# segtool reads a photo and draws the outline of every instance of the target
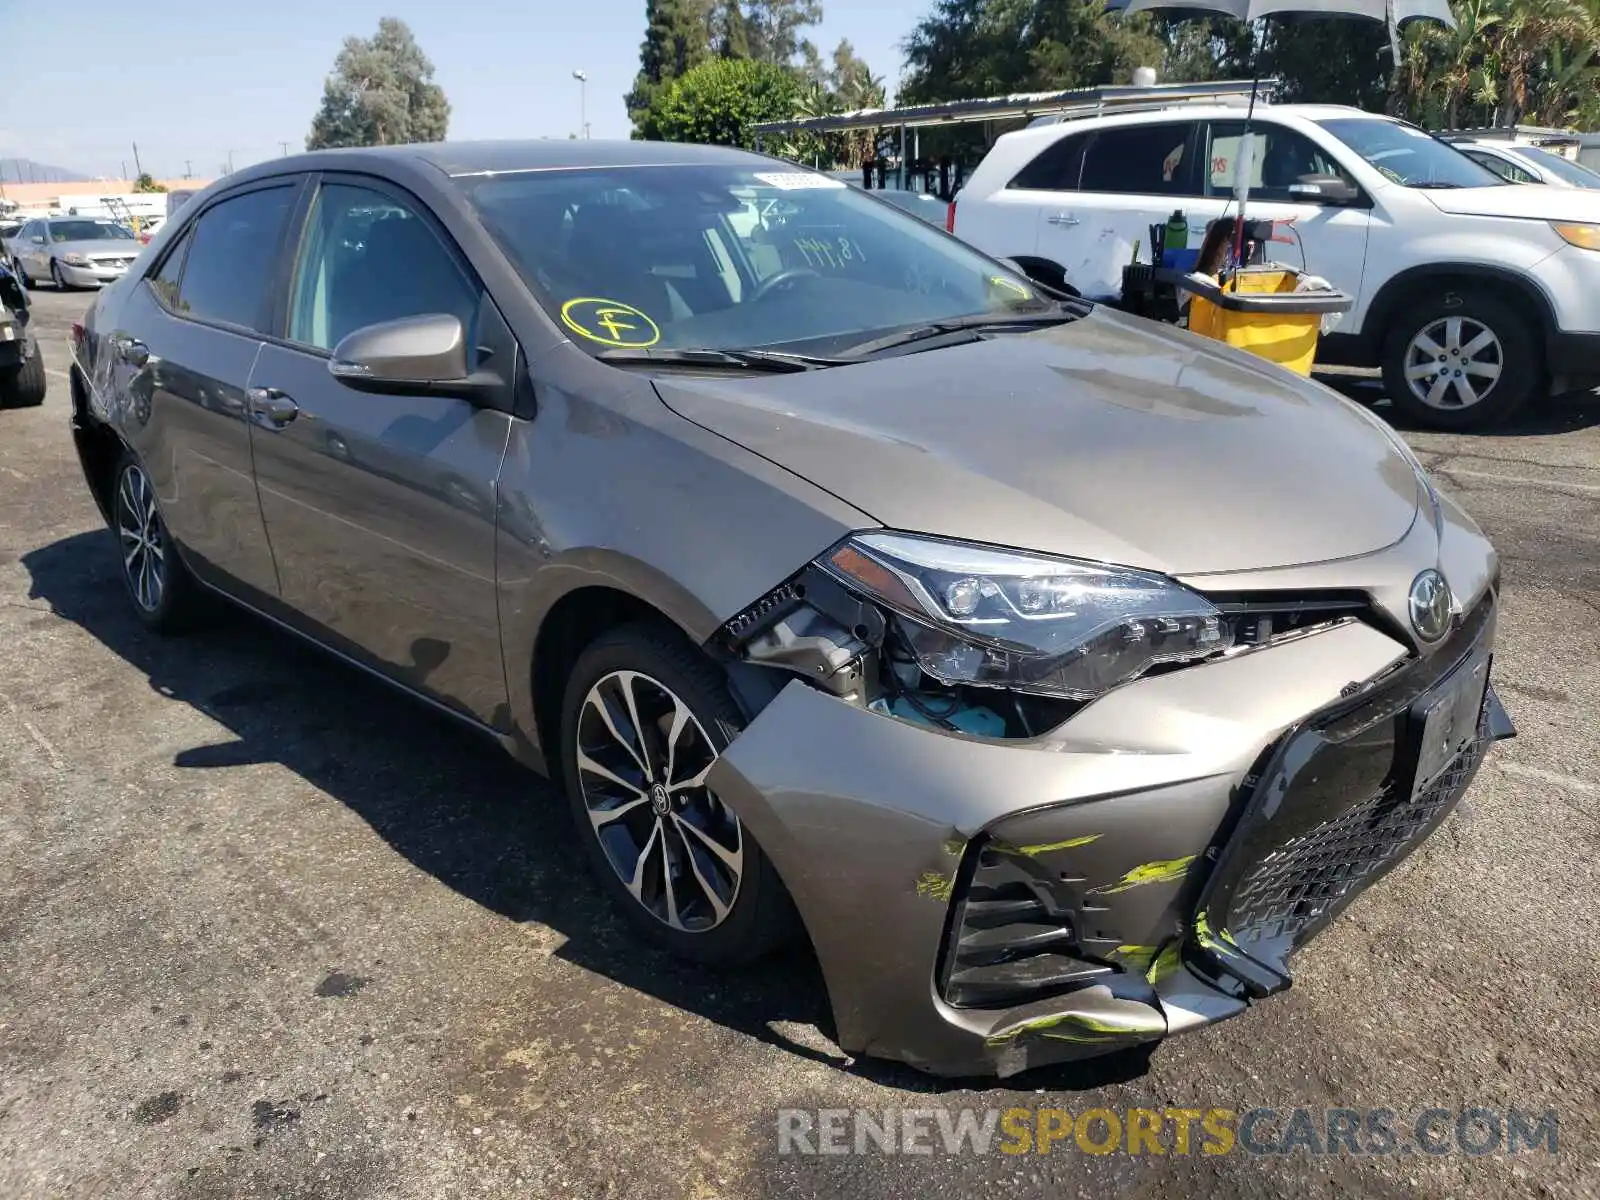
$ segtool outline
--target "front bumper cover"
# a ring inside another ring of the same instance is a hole
[[[714,767],[709,783],[737,812],[778,868],[802,915],[828,983],[839,1043],[847,1051],[897,1059],[945,1075],[1004,1074],[1153,1040],[1229,1017],[1288,981],[1281,956],[1240,952],[1224,922],[1246,869],[1297,831],[1266,816],[1268,793],[1313,824],[1350,817],[1394,771],[1404,707],[1464,657],[1463,637],[1476,647],[1493,637],[1493,595],[1485,590],[1475,612],[1487,612],[1431,655],[1411,658],[1402,644],[1370,624],[1355,621],[1243,655],[1138,681],[1102,697],[1048,736],[1028,742],[986,742],[909,725],[791,682],[752,722]],[[966,912],[981,865],[1000,858],[1024,875],[1047,917],[1070,931],[1071,950],[1049,966],[1070,973],[1036,999],[1001,1004],[952,1000],[954,972],[966,970]],[[1484,703],[1485,733],[1425,821],[1409,825],[1303,932],[1309,935],[1425,836],[1459,798],[1489,738],[1510,732],[1491,690]],[[1305,737],[1325,737],[1327,720],[1354,712],[1368,718],[1351,750],[1344,786],[1325,788],[1319,808],[1301,801],[1304,776],[1283,766],[1302,762]],[[1262,823],[1286,833],[1262,841]],[[1383,680],[1351,699],[1359,681]]]

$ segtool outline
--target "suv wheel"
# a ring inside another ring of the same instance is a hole
[[[1386,393],[1400,411],[1417,424],[1445,430],[1463,430],[1486,427],[1507,420],[1527,402],[1543,377],[1543,363],[1536,337],[1526,321],[1502,301],[1480,292],[1448,290],[1392,320],[1382,362]]]
[[[595,873],[629,921],[650,940],[680,957],[724,966],[753,960],[788,939],[792,909],[775,871],[737,815],[704,784],[712,764],[745,723],[715,665],[669,630],[638,623],[601,636],[583,652],[569,680],[562,711],[562,771],[574,821]]]
[[[17,365],[0,369],[0,407],[29,407],[41,404],[45,399],[47,383],[43,359],[38,347],[34,345],[30,356]]]

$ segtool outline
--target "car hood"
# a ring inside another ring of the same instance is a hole
[[[1376,420],[1334,392],[1213,342],[1103,309],[1071,324],[854,365],[787,375],[708,379],[662,374],[655,386],[672,411],[810,480],[888,527],[1186,574],[1298,565],[1366,554],[1393,544],[1411,528],[1422,494],[1416,472]]]
[[[56,254],[63,255],[70,253],[81,254],[90,257],[136,257],[142,249],[142,244],[135,240],[111,239],[86,239],[51,243],[50,247]]]
[[[1580,222],[1600,222],[1600,191],[1535,184],[1508,185],[1455,189],[1429,189],[1422,192],[1439,210],[1450,214]]]

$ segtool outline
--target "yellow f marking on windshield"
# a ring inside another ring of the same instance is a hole
[[[633,306],[603,298],[581,297],[567,301],[561,308],[562,322],[579,335],[603,345],[626,348],[645,348],[656,344],[661,338],[660,329],[648,315]]]

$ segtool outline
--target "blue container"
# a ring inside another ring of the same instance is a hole
[[[1197,265],[1200,251],[1198,247],[1195,248],[1180,248],[1164,250],[1161,266],[1185,272],[1193,271]]]

